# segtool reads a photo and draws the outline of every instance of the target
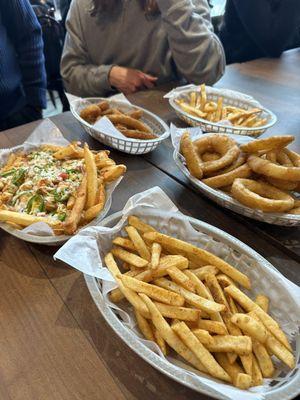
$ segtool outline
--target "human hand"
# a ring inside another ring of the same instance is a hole
[[[157,80],[157,78],[143,72],[139,70],[123,67],[117,66],[113,66],[110,71],[108,80],[109,78],[110,85],[114,87],[124,94],[129,94],[134,93],[139,90],[147,88],[152,88]]]

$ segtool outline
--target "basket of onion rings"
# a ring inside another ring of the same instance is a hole
[[[181,129],[171,133],[173,142],[175,147],[174,156],[175,163],[196,188],[202,193],[220,205],[242,215],[267,223],[285,226],[293,226],[300,225],[300,155],[287,147],[295,138],[289,135],[283,136],[276,136],[254,140],[240,144],[232,136],[217,134],[210,134],[200,135],[191,129],[186,131]]]
[[[205,132],[245,135],[253,137],[258,137],[277,122],[277,118],[273,112],[263,107],[260,103],[250,96],[232,90],[209,87],[204,84],[199,86],[189,85],[183,88],[179,87],[168,93],[165,97],[169,98],[169,103],[181,120],[194,127],[199,126]]]

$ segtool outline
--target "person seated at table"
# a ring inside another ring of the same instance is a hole
[[[73,0],[67,19],[67,34],[61,64],[61,71],[67,91],[75,95],[84,96],[97,96],[106,95],[115,90],[128,94],[169,81],[184,80],[188,82],[214,84],[224,73],[225,61],[223,49],[218,37],[213,33],[208,4],[206,0],[104,0]]]
[[[279,57],[284,50],[293,47],[298,47],[300,44],[300,4],[299,0],[227,0],[223,22],[221,26],[219,35],[225,50],[227,64],[238,62],[243,62],[262,57]]]
[[[38,119],[42,117],[42,109],[46,107],[46,75],[44,62],[42,34],[40,25],[28,0],[0,0],[0,115],[0,131],[7,129]]]

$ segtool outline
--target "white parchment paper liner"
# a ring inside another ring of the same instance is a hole
[[[267,213],[260,210],[250,208],[240,203],[228,194],[220,190],[212,188],[205,184],[200,180],[192,176],[186,166],[185,159],[180,153],[180,140],[183,133],[187,131],[190,135],[192,141],[193,141],[199,138],[204,134],[200,127],[190,128],[179,128],[172,124],[171,124],[170,129],[171,139],[174,150],[173,157],[176,164],[183,173],[192,183],[195,186],[202,192],[206,194],[207,196],[223,206],[248,217],[269,223],[287,226],[291,225],[292,226],[300,224],[300,215],[280,213]],[[239,144],[247,143],[256,139],[251,137],[232,134],[225,134],[233,139]],[[205,135],[213,135],[216,133],[205,133]],[[295,198],[299,196],[297,193],[294,193]]]
[[[127,306],[120,307],[110,302],[107,294],[117,286],[109,272],[103,263],[103,257],[112,247],[112,239],[125,232],[123,228],[129,215],[136,215],[142,217],[144,221],[151,224],[160,231],[185,240],[214,253],[247,274],[251,279],[253,286],[251,297],[259,293],[266,293],[271,301],[271,315],[276,318],[290,339],[294,341],[295,349],[295,338],[299,339],[299,333],[300,317],[299,313],[300,301],[300,288],[284,277],[264,259],[255,253],[257,258],[250,257],[246,254],[240,253],[236,250],[204,233],[196,231],[191,225],[188,220],[176,207],[160,188],[156,187],[135,195],[129,199],[122,211],[122,216],[118,223],[113,227],[95,226],[83,229],[76,236],[71,238],[53,257],[61,260],[84,273],[100,279],[100,285],[106,306],[110,307],[114,312],[118,313],[127,329],[136,333],[136,340],[140,341],[149,348],[163,356],[156,345],[140,338],[135,329],[135,322],[131,308]],[[263,386],[253,388],[247,391],[242,391],[196,372],[197,381],[201,387],[208,387],[216,391],[229,399],[238,400],[258,400],[264,398],[264,392],[270,390],[269,385],[270,380],[266,380]],[[177,364],[182,377],[182,372],[181,368],[184,364],[172,358],[172,364]],[[188,379],[191,373],[195,378],[195,372],[191,372],[190,367],[183,366],[190,370],[185,372],[184,379]],[[232,242],[240,242],[224,233],[224,237]],[[277,378],[280,382],[287,379],[285,375]],[[282,365],[278,363],[280,374],[284,369]]]
[[[10,154],[19,151],[29,152],[39,147],[43,144],[49,144],[61,146],[67,146],[70,142],[66,140],[61,132],[55,124],[49,119],[45,119],[36,127],[32,133],[23,144],[10,148],[4,149],[0,149],[0,165],[5,164]],[[66,235],[55,236],[54,232],[50,226],[43,222],[39,222],[29,226],[17,232],[22,232],[25,241],[27,236],[30,241],[32,241],[32,236],[38,236],[43,237],[43,239],[49,238],[49,244],[52,241],[58,242],[67,240],[70,236]],[[98,217],[91,221],[89,225],[99,222],[108,212],[111,205],[111,197],[113,192],[123,178],[119,178],[118,180],[107,186],[106,191],[107,197],[105,207]],[[12,229],[9,225],[1,222],[0,227],[8,227],[10,232],[17,231],[16,229]]]

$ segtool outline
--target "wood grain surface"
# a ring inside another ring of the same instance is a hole
[[[123,343],[106,324],[90,296],[82,274],[59,262],[54,262],[53,255],[57,249],[52,247],[32,245],[16,239],[0,230],[0,400],[103,400],[109,399],[150,400],[158,399],[173,400],[203,400],[209,398],[168,379],[142,360]],[[298,252],[295,244],[290,246],[288,240],[294,243],[296,233],[292,234],[293,229],[279,229],[265,226],[233,214],[196,193],[173,166],[170,143],[166,143],[149,156],[138,157],[112,151],[112,156],[116,161],[127,165],[128,171],[114,194],[110,213],[119,211],[133,194],[159,185],[184,213],[203,220],[231,234],[250,246],[271,262],[289,279],[300,285]],[[294,91],[294,86],[285,83],[282,75],[287,71],[295,77],[294,57],[291,62],[284,61],[285,67],[280,66],[282,60],[278,60],[279,79],[265,77],[266,73],[259,73],[259,61],[255,67],[250,63],[230,67],[221,83],[233,80],[235,73],[241,84],[238,90],[245,91],[242,82],[257,79],[256,75],[271,85],[281,85]],[[146,107],[160,115],[167,121],[179,122],[162,97],[167,87],[140,93],[130,98],[132,102]],[[105,147],[87,136],[69,112],[52,118],[67,139],[80,139],[88,142],[92,148],[99,149]],[[32,123],[0,134],[0,147],[7,147],[22,143],[38,123]],[[269,70],[275,61],[259,60]],[[286,243],[277,244],[286,236]]]

